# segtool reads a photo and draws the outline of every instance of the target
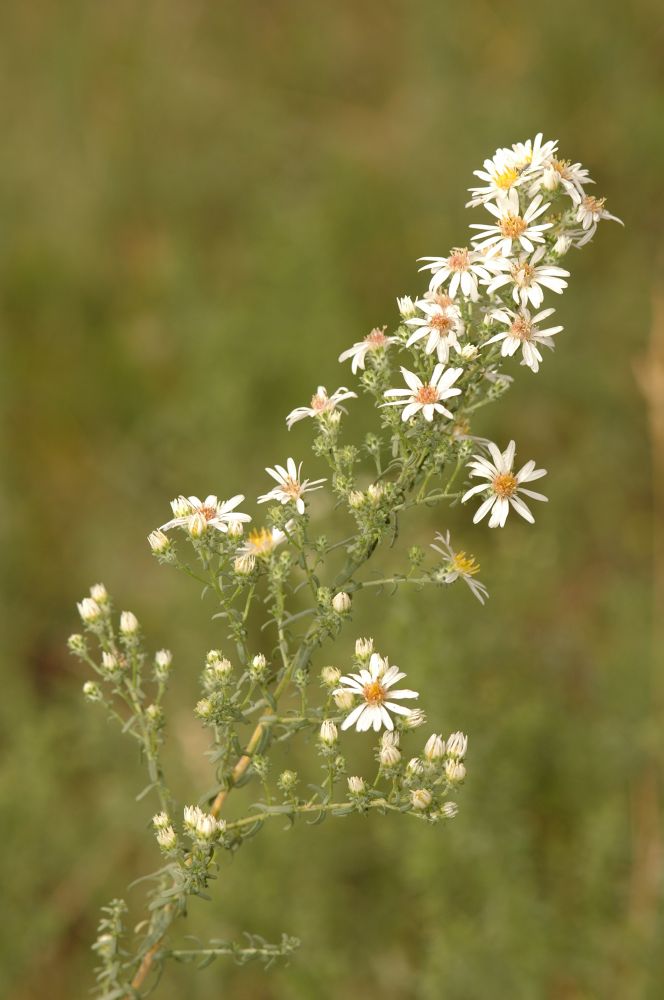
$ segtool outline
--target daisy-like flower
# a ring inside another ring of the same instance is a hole
[[[539,247],[530,258],[525,255],[515,261],[504,258],[495,258],[486,263],[494,273],[488,285],[487,292],[491,294],[504,285],[512,283],[512,297],[516,303],[526,306],[530,303],[536,310],[541,306],[544,295],[543,288],[547,288],[560,295],[567,286],[566,279],[570,272],[555,265],[539,263],[544,255],[544,248]]]
[[[572,164],[571,161],[553,158],[544,164],[541,175],[537,178],[529,189],[529,194],[534,194],[542,188],[547,191],[555,191],[561,186],[576,205],[580,203],[584,194],[584,184],[594,183],[588,174],[588,170],[579,163]]]
[[[446,368],[439,362],[435,367],[429,383],[425,384],[417,375],[401,366],[401,371],[408,388],[388,390],[383,394],[387,397],[404,397],[382,404],[384,406],[404,406],[402,418],[405,422],[421,410],[426,421],[431,422],[436,411],[452,419],[453,414],[443,405],[442,400],[461,394],[461,389],[452,386],[463,372],[462,368]]]
[[[426,337],[425,353],[430,354],[436,349],[439,362],[448,363],[451,345],[460,352],[458,337],[464,333],[464,327],[459,308],[449,296],[436,294],[430,301],[423,299],[417,301],[417,307],[425,315],[406,320],[406,324],[414,329],[405,346],[411,345]]]
[[[341,678],[342,685],[334,694],[344,691],[349,691],[361,701],[342,722],[341,729],[346,730],[354,725],[358,733],[373,728],[377,733],[383,725],[389,730],[394,730],[394,724],[390,713],[406,716],[410,716],[410,710],[396,702],[406,699],[418,698],[418,693],[409,689],[392,690],[393,685],[406,676],[396,665],[389,665],[388,660],[373,652],[369,661],[368,667]]]
[[[591,230],[594,234],[599,220],[612,220],[624,225],[622,221],[605,210],[606,198],[598,198],[588,195],[581,200],[577,210],[576,219],[581,225],[583,230]]]
[[[543,141],[543,133],[538,133],[534,140],[528,140],[513,144],[512,151],[516,167],[531,174],[541,168],[556,152],[558,140],[551,140]]]
[[[564,328],[559,325],[540,330],[536,324],[551,316],[556,311],[551,307],[532,316],[527,308],[523,307],[520,311],[501,309],[494,310],[491,315],[493,319],[506,325],[507,329],[499,332],[488,340],[487,344],[502,341],[501,356],[513,356],[521,347],[522,355],[522,364],[528,366],[535,374],[539,369],[539,364],[543,359],[537,345],[543,345],[551,349],[554,347],[552,338]]]
[[[368,353],[383,350],[393,343],[397,341],[396,337],[386,336],[384,332],[385,327],[381,328],[376,327],[361,341],[354,343],[352,347],[343,352],[338,358],[339,362],[343,362],[347,360],[352,359],[351,369],[354,375],[360,369],[364,370]]]
[[[546,470],[535,468],[535,461],[529,461],[516,473],[512,472],[515,455],[515,443],[512,439],[503,454],[494,443],[490,442],[486,445],[493,462],[483,455],[474,455],[468,466],[471,470],[470,476],[488,480],[468,490],[461,499],[464,503],[474,495],[482,493],[488,493],[473,517],[473,522],[477,523],[491,510],[489,528],[504,527],[511,505],[528,523],[533,523],[535,519],[520,494],[542,501],[548,501],[545,496],[525,488],[522,484],[534,481],[546,475]]]
[[[191,527],[195,521],[203,521],[205,527],[212,527],[226,534],[229,524],[234,523],[251,522],[251,516],[234,510],[245,499],[244,495],[237,495],[225,501],[219,501],[215,495],[208,495],[203,501],[195,496],[186,497],[181,496],[172,501],[171,505],[174,516],[171,520],[162,525],[159,530],[166,531],[177,526]]]
[[[486,586],[474,578],[481,568],[472,555],[468,555],[463,551],[455,552],[450,541],[450,532],[448,531],[444,535],[438,531],[435,537],[439,544],[431,543],[431,548],[443,557],[444,563],[439,579],[446,584],[452,584],[458,579],[462,579],[481,604],[485,604],[485,600],[489,595]]]
[[[238,558],[249,557],[259,558],[268,556],[280,545],[286,540],[288,532],[294,523],[290,520],[285,526],[285,532],[277,528],[268,529],[264,527],[252,530],[238,550]]]
[[[552,227],[552,223],[548,222],[535,224],[535,220],[545,212],[550,203],[542,204],[542,195],[535,195],[522,216],[517,189],[512,188],[507,194],[500,197],[495,205],[488,201],[484,206],[497,220],[493,225],[471,224],[470,228],[480,230],[479,234],[472,241],[482,247],[494,246],[504,257],[511,256],[515,241],[525,251],[534,252],[534,243],[544,243],[543,231]]]
[[[318,386],[317,391],[312,398],[309,408],[304,406],[295,408],[286,418],[287,426],[290,431],[293,424],[308,417],[318,418],[330,413],[338,407],[341,411],[346,412],[345,408],[338,405],[343,401],[350,398],[357,398],[357,394],[343,386],[339,388],[329,397],[325,386]]]
[[[428,270],[432,272],[429,287],[430,292],[434,292],[450,278],[449,295],[454,299],[459,288],[464,296],[476,302],[478,296],[478,279],[486,280],[489,276],[485,266],[486,256],[473,249],[454,247],[448,257],[426,256],[418,259],[429,262],[420,267],[420,271]]]
[[[473,196],[465,207],[475,207],[488,201],[493,200],[522,183],[523,179],[522,170],[517,164],[517,157],[512,149],[502,148],[497,150],[493,157],[484,161],[482,170],[477,170],[473,172],[479,179],[485,182],[485,186],[472,187],[468,190]]]
[[[266,472],[277,482],[277,486],[273,488],[266,494],[259,496],[258,503],[264,503],[274,500],[284,504],[294,502],[298,513],[304,514],[305,506],[302,496],[307,492],[321,488],[326,479],[321,479],[314,481],[306,480],[300,481],[302,461],[297,467],[293,459],[289,457],[285,467],[276,464],[275,468],[266,468]]]

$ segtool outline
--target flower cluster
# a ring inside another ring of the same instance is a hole
[[[585,167],[559,158],[555,141],[538,136],[499,150],[478,169],[468,205],[486,212],[463,247],[455,245],[444,255],[420,258],[429,283],[419,294],[399,296],[394,327],[377,326],[338,356],[356,379],[355,389],[317,387],[308,405],[297,405],[286,417],[287,428],[313,431],[313,458],[327,465],[326,476],[303,478],[303,461],[292,457],[266,468],[271,488],[257,497],[265,522],[248,528],[253,516],[240,509],[246,495],[179,496],[171,502],[171,517],[147,537],[156,559],[196,579],[227,635],[226,653],[214,648],[205,655],[200,674],[201,694],[192,711],[210,741],[211,791],[182,808],[182,823],[174,822],[174,797],[164,778],[160,750],[167,731],[163,697],[174,669],[168,649],[149,656],[137,617],[125,610],[116,620],[107,590],[98,583],[78,605],[84,634],[70,637],[69,648],[94,671],[83,687],[87,701],[100,705],[140,744],[150,780],[144,794],[156,793],[160,804],[152,822],[164,865],[155,876],[149,915],[131,949],[118,959],[106,940],[96,946],[105,963],[100,977],[115,996],[137,995],[154,962],[163,958],[163,937],[194,895],[204,896],[224,852],[235,852],[272,817],[316,823],[355,812],[406,815],[431,823],[454,818],[458,805],[449,799],[466,777],[467,736],[433,732],[415,755],[405,749],[425,720],[417,691],[401,685],[407,675],[374,648],[373,639],[358,637],[349,666],[325,665],[314,684],[311,660],[346,628],[363,593],[464,583],[482,605],[489,596],[474,556],[453,545],[449,530],[436,532],[429,552],[413,544],[397,568],[365,569],[377,552],[398,559],[405,523],[421,507],[480,501],[471,521],[503,528],[511,510],[530,523],[534,518],[527,501],[547,499],[529,486],[547,473],[531,460],[518,467],[514,440],[503,449],[471,432],[476,411],[506,393],[514,379],[504,370],[515,356],[534,374],[541,370],[544,349],[553,350],[563,329],[543,298],[564,293],[570,273],[560,262],[570,249],[585,246],[609,215],[604,200],[586,193],[591,180]],[[284,755],[297,735],[306,735],[324,775],[314,784],[289,765],[273,775],[271,750],[278,743]],[[256,797],[246,814],[225,822],[218,817],[233,789],[253,782]],[[348,759],[374,732],[376,775],[349,774]],[[374,424],[365,434],[346,434],[347,420],[363,420],[360,397],[370,400]],[[122,903],[114,900],[101,937],[120,934]],[[317,529],[320,511],[328,513],[332,535]],[[262,954],[287,954],[291,946],[263,948]],[[312,493],[322,500],[312,511]]]

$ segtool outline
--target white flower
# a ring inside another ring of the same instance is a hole
[[[541,188],[547,191],[555,191],[561,186],[575,204],[579,204],[584,194],[584,184],[593,183],[587,171],[579,162],[573,164],[569,161],[552,158],[543,165],[542,173],[529,189],[529,193],[533,194]]]
[[[241,576],[246,576],[250,575],[254,572],[256,564],[256,559],[254,555],[249,553],[246,553],[236,556],[234,563],[234,569],[237,574]]]
[[[406,319],[415,314],[416,310],[415,304],[410,296],[404,296],[402,297],[397,297],[397,306],[402,318]]]
[[[463,334],[464,327],[459,308],[449,296],[437,296],[433,301],[418,300],[417,307],[424,313],[424,317],[415,317],[407,320],[405,324],[415,328],[407,342],[407,347],[426,337],[425,353],[430,354],[436,349],[439,362],[448,363],[451,345],[459,352],[458,336]]]
[[[358,638],[355,643],[355,656],[360,660],[369,659],[374,650],[374,645],[373,638]]]
[[[352,776],[347,779],[348,788],[350,793],[353,795],[357,795],[362,794],[365,790],[365,783],[363,778],[358,776]]]
[[[455,759],[448,759],[445,765],[445,773],[449,782],[454,783],[462,782],[465,777],[466,773],[465,765],[462,762]]]
[[[385,335],[384,328],[375,328],[361,341],[355,342],[353,346],[340,354],[338,361],[343,362],[347,360],[352,359],[351,369],[354,375],[360,369],[364,370],[368,353],[385,349],[388,345],[397,341],[397,337],[390,337]]]
[[[450,541],[450,533],[448,530],[444,535],[437,531],[435,538],[439,545],[432,543],[430,547],[445,558],[445,564],[441,574],[436,577],[446,584],[450,584],[461,578],[468,586],[475,597],[483,605],[488,595],[488,591],[484,584],[474,578],[481,568],[473,556],[469,556],[463,551],[456,552],[452,547]]]
[[[473,172],[479,179],[485,181],[485,186],[472,187],[468,190],[473,196],[465,207],[474,207],[503,195],[513,187],[520,185],[523,181],[522,170],[517,164],[517,159],[512,149],[502,148],[497,150],[493,157],[484,161],[483,170],[477,170]]]
[[[534,140],[528,140],[513,144],[512,150],[516,167],[531,174],[536,171],[553,156],[557,148],[558,140],[543,141],[543,133],[538,133]]]
[[[341,678],[343,686],[337,690],[349,690],[355,695],[361,698],[361,703],[354,708],[342,723],[341,729],[346,730],[354,725],[358,732],[366,731],[373,726],[374,731],[378,732],[383,724],[389,731],[395,727],[389,712],[408,717],[410,710],[395,702],[405,699],[418,698],[418,693],[408,689],[391,690],[392,686],[407,675],[376,653],[372,653],[368,667]]]
[[[89,597],[85,597],[82,601],[77,603],[78,612],[84,623],[91,624],[99,620],[102,615],[102,611],[97,601]]]
[[[322,723],[320,729],[319,736],[320,742],[329,747],[330,747],[337,743],[338,739],[338,734],[337,727],[333,721],[326,718]]]
[[[544,255],[544,248],[538,248],[529,260],[526,255],[516,260],[497,258],[487,262],[492,271],[497,272],[488,285],[487,292],[491,295],[499,288],[509,283],[513,284],[512,297],[516,303],[525,306],[529,303],[536,309],[540,308],[544,295],[543,288],[547,288],[560,295],[567,286],[565,278],[569,277],[569,272],[557,266],[539,263]]]
[[[532,316],[527,308],[523,307],[519,312],[505,309],[494,310],[492,318],[506,325],[507,329],[496,334],[485,343],[489,344],[502,341],[501,356],[513,356],[521,347],[522,355],[522,364],[528,366],[534,373],[538,371],[542,357],[537,345],[544,345],[552,350],[553,342],[551,338],[562,330],[563,326],[555,326],[540,330],[536,324],[548,318],[556,311],[552,308],[546,309]]]
[[[134,635],[138,632],[139,624],[135,615],[129,611],[122,611],[120,618],[120,631],[123,635],[130,636]]]
[[[244,495],[237,495],[221,503],[215,495],[208,495],[204,501],[195,496],[185,497],[181,496],[170,502],[175,517],[160,527],[160,531],[166,531],[174,527],[185,526],[191,533],[192,527],[195,532],[202,521],[206,527],[212,527],[222,532],[227,532],[229,523],[236,521],[250,522],[252,518],[248,515],[234,510],[244,499]]]
[[[410,711],[410,712],[404,719],[403,724],[406,728],[411,729],[417,728],[426,722],[426,717],[424,712],[421,709],[417,708]]]
[[[277,464],[274,468],[266,468],[266,472],[275,479],[278,485],[268,492],[258,498],[258,504],[274,500],[284,504],[294,502],[298,513],[303,514],[305,509],[305,505],[302,499],[303,494],[320,488],[326,479],[300,481],[301,463],[297,467],[292,457],[288,457],[285,468]]]
[[[513,187],[507,195],[501,196],[495,205],[487,201],[485,207],[498,221],[492,225],[472,224],[469,228],[481,231],[472,241],[482,247],[494,247],[505,257],[512,255],[514,241],[526,251],[534,252],[534,243],[544,243],[543,231],[553,226],[550,222],[534,224],[536,219],[546,211],[550,203],[542,204],[542,196],[538,195],[532,200],[522,216],[520,206],[518,193]]]
[[[531,482],[546,475],[546,470],[536,469],[534,461],[528,461],[516,474],[512,471],[515,454],[515,442],[511,440],[505,452],[501,453],[497,446],[491,442],[486,445],[493,462],[482,455],[475,455],[468,466],[471,470],[471,476],[489,480],[468,490],[461,499],[464,503],[473,495],[489,492],[474,515],[473,522],[478,523],[488,512],[492,511],[489,524],[491,528],[504,526],[511,506],[528,522],[533,523],[534,519],[529,509],[521,497],[522,493],[534,499],[546,501],[546,497],[523,487],[523,483]]]
[[[152,552],[158,555],[162,555],[170,548],[171,543],[168,537],[159,529],[150,532],[148,536],[148,541]]]
[[[425,385],[417,375],[401,366],[401,371],[408,388],[404,389],[392,389],[385,391],[384,395],[388,397],[405,397],[382,404],[384,406],[404,406],[402,418],[405,422],[421,410],[426,421],[431,422],[436,411],[452,419],[453,414],[442,404],[442,400],[461,394],[461,389],[451,387],[463,372],[462,368],[446,368],[439,362],[435,367],[429,383]]]
[[[341,671],[337,668],[333,666],[324,666],[321,671],[321,680],[324,686],[331,688],[336,688],[341,677]]]
[[[419,259],[428,262],[421,267],[420,271],[429,270],[433,273],[429,286],[430,291],[436,291],[450,276],[449,295],[454,298],[459,288],[464,296],[476,302],[478,296],[478,278],[485,280],[490,278],[485,266],[486,258],[479,250],[455,247],[447,257],[426,256]]]
[[[184,824],[191,836],[197,839],[208,842],[214,839],[222,828],[220,824],[212,814],[203,812],[198,806],[184,806]]]
[[[311,399],[310,407],[296,407],[286,418],[287,426],[290,431],[293,424],[308,417],[318,418],[326,414],[331,414],[342,401],[351,398],[357,398],[356,393],[344,387],[339,388],[329,397],[325,386],[318,386],[316,394]],[[345,408],[339,407],[345,413]]]
[[[159,813],[154,815],[152,820],[153,824],[156,829],[165,829],[170,823],[170,818],[166,812],[163,811]]]
[[[624,225],[620,219],[612,215],[605,210],[606,198],[596,198],[592,196],[585,196],[581,201],[577,209],[576,220],[581,223],[582,229],[595,231],[597,224],[600,220],[612,220]]]
[[[332,607],[337,614],[346,614],[350,611],[352,602],[349,594],[343,591],[335,594],[332,600]]]
[[[158,828],[156,832],[156,838],[159,845],[163,850],[168,851],[173,850],[177,845],[177,836],[171,824],[164,827]]]
[[[262,557],[269,556],[274,550],[274,549],[285,541],[287,537],[287,532],[292,526],[293,522],[289,521],[285,526],[286,532],[276,528],[268,529],[264,527],[252,530],[243,544],[238,551],[238,556],[247,556]]]
[[[401,759],[401,753],[399,747],[399,733],[387,730],[382,735],[379,756],[379,761],[382,767],[393,767],[397,765]]]
[[[103,583],[91,585],[90,594],[91,599],[97,602],[100,606],[108,603],[108,593]]]

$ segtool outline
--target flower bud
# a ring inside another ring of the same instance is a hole
[[[234,561],[234,569],[237,574],[243,576],[249,576],[255,569],[256,563],[256,559],[254,555],[250,553],[248,553],[237,556]]]
[[[149,704],[145,710],[145,715],[149,723],[151,723],[153,727],[158,727],[163,724],[164,718],[164,714],[162,708],[155,704]]]
[[[468,741],[468,737],[461,732],[458,731],[453,733],[448,737],[447,744],[447,752],[450,757],[462,759],[465,755],[467,750]]]
[[[557,255],[562,256],[567,253],[570,248],[572,241],[570,237],[566,235],[559,236],[554,245],[553,250]]]
[[[476,358],[479,352],[479,348],[475,345],[469,343],[464,345],[458,353],[463,360],[472,360]]]
[[[201,720],[205,721],[211,718],[214,712],[214,707],[211,700],[208,698],[203,698],[198,701],[194,710],[194,714]]]
[[[131,612],[127,611],[122,611],[120,619],[120,632],[126,636],[134,636],[138,632],[139,624],[135,615]]]
[[[407,319],[415,316],[417,310],[415,304],[410,296],[397,297],[397,305],[402,318]]]
[[[160,529],[156,529],[147,536],[151,551],[156,555],[163,555],[171,548],[171,542],[167,535]]]
[[[100,607],[108,602],[108,593],[103,583],[94,584],[90,589],[90,596]]]
[[[88,681],[84,683],[82,690],[85,697],[89,702],[99,702],[103,700],[103,695],[100,687],[96,682]]]
[[[173,851],[177,845],[177,836],[173,827],[170,824],[162,828],[158,828],[156,834],[156,838],[159,845],[165,852]]]
[[[459,760],[451,758],[446,761],[445,772],[448,781],[452,783],[458,783],[464,780],[466,773],[465,765]]]
[[[154,815],[152,821],[153,824],[156,829],[165,829],[170,823],[170,818],[166,812],[163,811],[159,813]]]
[[[424,753],[425,758],[430,762],[442,759],[445,753],[445,744],[440,735],[433,733],[425,744]]]
[[[87,654],[87,645],[84,638],[81,634],[72,634],[67,641],[67,645],[70,651],[75,654],[81,656]]]
[[[441,814],[446,818],[454,818],[458,813],[458,805],[454,802],[446,802],[443,806],[441,810]]]
[[[355,654],[358,660],[368,660],[373,652],[374,650],[373,638],[357,638],[355,645]]]
[[[319,735],[320,741],[326,746],[330,747],[336,744],[338,740],[338,732],[337,727],[332,720],[326,719],[321,725]]]
[[[207,530],[207,521],[205,517],[202,513],[198,512],[193,514],[188,518],[187,525],[187,529],[189,534],[192,539],[197,540],[203,537]]]
[[[408,716],[403,717],[402,724],[406,729],[413,729],[417,728],[425,723],[426,719],[425,713],[420,709],[412,709]]]
[[[430,791],[423,788],[412,790],[411,793],[411,802],[414,809],[422,811],[428,808],[432,800],[432,795]]]
[[[155,675],[158,681],[164,681],[168,678],[172,664],[172,654],[169,650],[161,649],[155,655]]]
[[[351,608],[351,599],[347,592],[337,592],[332,601],[332,606],[335,612],[340,615],[347,614]]]
[[[423,763],[420,758],[416,757],[412,757],[407,766],[407,772],[410,776],[419,775],[423,773],[424,769]]]
[[[363,505],[365,498],[364,494],[360,491],[356,490],[352,490],[348,495],[347,499],[350,509],[359,509]]]
[[[97,622],[102,616],[102,612],[98,603],[93,598],[85,598],[77,604],[80,617],[85,624],[91,625]]]
[[[249,667],[249,675],[252,681],[260,683],[266,679],[267,675],[267,662],[265,656],[262,654],[256,654],[253,658]]]
[[[119,664],[116,656],[106,651],[102,652],[102,670],[106,675],[111,676],[118,670]]]
[[[228,524],[227,530],[228,538],[235,539],[242,537],[244,530],[242,521],[238,520],[231,520]]]
[[[183,496],[179,496],[170,502],[174,518],[183,518],[188,516],[192,510],[192,505],[187,498]]]
[[[398,733],[387,731],[383,734],[379,755],[380,765],[387,768],[396,766],[401,759],[401,754],[398,744],[399,740]]]
[[[287,769],[281,773],[277,781],[278,787],[285,793],[289,793],[294,788],[298,781],[298,777],[296,772]]]
[[[365,790],[365,783],[363,777],[353,776],[347,779],[348,788],[351,795],[361,795]]]
[[[324,686],[331,688],[336,687],[341,677],[341,671],[337,668],[333,666],[324,666],[321,671],[321,679]]]
[[[339,689],[333,693],[333,697],[335,704],[340,711],[348,711],[353,707],[355,699],[354,698],[353,692],[347,689]]]
[[[380,483],[376,483],[370,485],[367,489],[367,495],[369,499],[374,506],[378,505],[383,497],[385,492],[384,486]]]

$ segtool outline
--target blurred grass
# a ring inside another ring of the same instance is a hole
[[[394,322],[394,297],[421,288],[414,259],[462,241],[471,215],[462,208],[472,172],[494,148],[542,131],[588,167],[627,229],[605,225],[592,246],[570,258],[574,277],[558,311],[566,330],[537,378],[521,368],[514,391],[475,428],[501,441],[515,435],[521,456],[547,466],[549,504],[533,529],[516,523],[498,535],[473,526],[464,511],[412,526],[418,541],[449,525],[458,543],[478,554],[492,598],[483,610],[464,591],[408,597],[369,599],[355,622],[416,677],[435,727],[470,732],[469,776],[457,821],[443,831],[356,819],[288,833],[267,829],[225,872],[211,905],[193,907],[190,932],[232,938],[245,928],[276,938],[283,929],[304,939],[292,966],[271,973],[217,964],[203,973],[172,969],[159,996],[295,999],[355,996],[430,1000],[652,998],[662,996],[659,779],[662,716],[655,701],[663,652],[652,645],[650,546],[652,511],[646,415],[632,373],[648,339],[651,295],[661,281],[661,181],[664,165],[661,8],[655,2],[512,5],[233,3],[60,4],[38,0],[4,10],[0,68],[0,303],[3,418],[3,669],[1,785],[5,904],[0,915],[0,994],[21,1000],[86,996],[98,906],[156,863],[154,847],[144,832],[151,806],[132,803],[142,779],[130,749],[80,701],[81,673],[64,651],[76,601],[98,577],[138,615],[155,644],[173,647],[180,670],[172,699],[177,780],[207,784],[190,710],[202,653],[220,639],[195,591],[151,560],[144,539],[178,492],[258,493],[264,465],[308,447],[304,427],[287,434],[281,417],[322,381],[332,388],[350,376],[336,364],[337,353],[373,326]]]

